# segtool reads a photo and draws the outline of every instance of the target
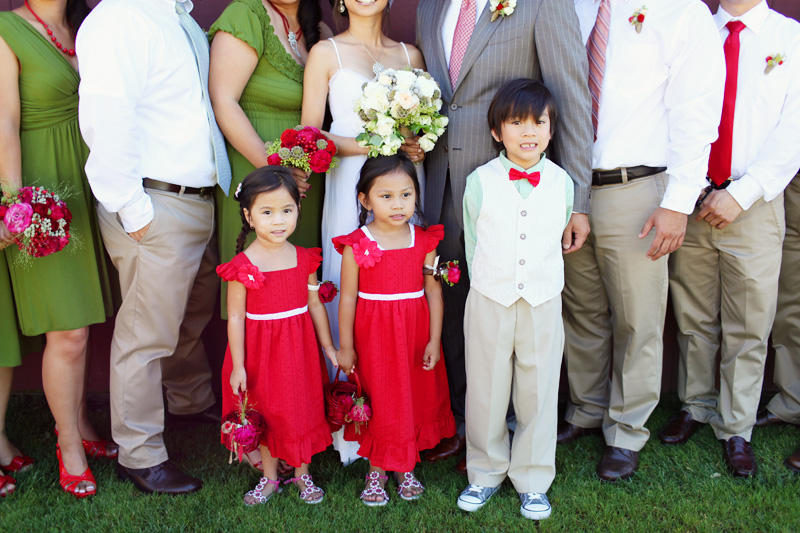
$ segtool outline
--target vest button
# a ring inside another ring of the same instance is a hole
[[[526,238],[526,233],[525,235],[524,233],[520,235],[520,239],[523,240],[527,239]]]
[[[520,259],[519,262],[520,265],[525,265],[525,261],[524,259]]]
[[[522,212],[520,213],[523,217],[527,215],[527,211],[526,210],[522,210],[524,211],[520,211]]]
[[[519,284],[518,285],[518,289],[522,290],[524,287],[525,286],[521,283]]]

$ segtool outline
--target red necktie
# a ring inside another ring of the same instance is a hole
[[[540,180],[540,172],[536,171],[531,173],[527,173],[513,168],[511,168],[509,172],[509,180],[514,181],[523,179],[527,179],[532,186],[535,187],[539,184]]]
[[[724,183],[731,175],[732,142],[739,66],[740,38],[740,32],[746,27],[744,23],[732,20],[727,23],[729,34],[724,44],[724,49],[727,73],[726,78],[721,119],[718,132],[719,138],[712,144],[709,162],[708,176],[717,185]]]
[[[610,5],[609,0],[601,0],[596,19],[596,23],[591,32],[586,45],[589,62],[589,78],[588,83],[592,100],[592,121],[595,141],[597,137],[598,120],[602,85],[604,75],[606,51],[610,28]]]
[[[477,13],[475,0],[462,0],[461,6],[454,33],[454,37],[451,51],[449,69],[449,74],[452,87],[455,88],[457,82],[459,77],[461,67],[466,51],[467,47],[476,24],[476,15]]]

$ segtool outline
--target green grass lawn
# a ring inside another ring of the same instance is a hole
[[[433,465],[422,463],[416,474],[428,488],[422,500],[405,503],[394,492],[385,508],[367,508],[357,500],[367,468],[364,460],[343,468],[332,449],[318,455],[311,472],[326,491],[325,502],[314,507],[301,503],[292,487],[263,506],[248,508],[242,502],[242,495],[256,484],[258,475],[244,465],[228,465],[228,453],[219,443],[217,427],[167,431],[166,439],[172,460],[182,469],[205,480],[203,490],[195,495],[172,497],[140,494],[131,484],[117,481],[114,463],[103,459],[89,461],[98,483],[98,495],[78,502],[58,488],[53,423],[43,395],[14,395],[9,410],[8,430],[12,439],[37,462],[30,471],[17,475],[18,489],[13,495],[0,501],[0,530],[5,531],[499,531],[531,530],[537,524],[520,517],[518,497],[508,482],[483,509],[471,515],[461,512],[454,504],[467,479],[451,471],[456,459]],[[724,466],[721,447],[708,427],[701,429],[688,444],[677,447],[662,446],[654,436],[642,452],[639,471],[631,481],[609,484],[599,481],[593,470],[604,449],[600,437],[589,437],[557,449],[557,477],[548,494],[553,505],[552,517],[538,525],[542,531],[610,530],[615,531],[800,531],[800,478],[783,467],[784,458],[794,451],[800,439],[800,428],[786,427],[757,430],[752,441],[760,470],[751,480],[733,480]],[[674,400],[662,402],[648,425],[654,434],[679,405]],[[109,435],[108,409],[99,402],[100,408],[92,412],[96,425]]]

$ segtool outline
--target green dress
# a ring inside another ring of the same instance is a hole
[[[208,34],[212,38],[219,31],[226,32],[246,43],[255,50],[259,58],[257,65],[242,93],[239,104],[261,139],[265,142],[271,142],[277,139],[284,130],[300,124],[303,90],[302,86],[304,70],[287,52],[276,35],[268,14],[260,0],[235,0],[230,3],[210,29]],[[242,229],[242,223],[239,204],[234,197],[237,186],[255,167],[228,143],[228,152],[233,176],[229,198],[217,191],[217,216],[220,259],[222,263],[229,262],[235,255],[236,241]],[[321,246],[320,230],[322,203],[324,196],[324,175],[315,174],[308,180],[312,187],[303,201],[300,222],[290,241],[299,246],[307,248]],[[223,283],[222,296],[222,316],[226,317],[226,288]]]
[[[0,17],[0,35],[17,57],[20,63],[19,88],[21,109],[20,126],[22,185],[38,185],[57,192],[70,191],[64,196],[73,216],[71,224],[72,241],[61,251],[46,257],[33,259],[29,266],[20,265],[15,259],[20,252],[12,245],[4,250],[9,270],[19,325],[24,335],[35,335],[50,331],[66,331],[104,322],[112,310],[105,260],[95,216],[94,200],[83,169],[89,152],[80,134],[78,123],[78,95],[79,75],[63,55],[24,19],[12,12],[1,12]]]

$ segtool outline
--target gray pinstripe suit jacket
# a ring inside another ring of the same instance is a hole
[[[588,67],[586,50],[582,42],[579,25],[572,0],[518,0],[516,9],[510,16],[490,22],[489,1],[479,17],[463,61],[459,80],[455,88],[451,88],[441,35],[441,27],[449,0],[421,0],[417,9],[416,44],[423,54],[428,70],[442,87],[443,111],[451,119],[447,131],[426,158],[426,183],[425,217],[429,223],[437,223],[440,217],[448,165],[458,222],[463,227],[461,204],[467,176],[476,168],[496,156],[487,122],[488,107],[497,89],[506,81],[524,77],[541,80],[554,95],[559,114],[554,142],[547,151],[550,157],[568,171],[576,184],[575,212],[588,213],[591,175],[591,151],[593,139],[591,123],[591,101],[587,85]]]

